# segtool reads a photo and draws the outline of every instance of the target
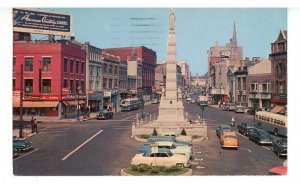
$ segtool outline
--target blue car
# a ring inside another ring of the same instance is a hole
[[[13,149],[15,149],[19,152],[27,151],[31,149],[32,149],[32,142],[28,141],[29,140],[14,139],[13,140]]]

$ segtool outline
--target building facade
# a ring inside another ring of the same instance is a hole
[[[271,44],[271,47],[272,51],[269,57],[271,61],[271,70],[273,82],[272,85],[272,92],[271,107],[280,106],[286,107],[287,105],[287,52],[287,30],[280,30],[279,36],[275,42]]]
[[[247,80],[248,72],[247,67],[244,67],[243,70],[240,66],[239,69],[234,72],[235,80],[235,88],[234,97],[236,105],[241,105],[245,107],[246,109],[248,101]]]
[[[127,61],[120,61],[119,66],[119,83],[118,87],[119,87],[120,98],[122,99],[126,99],[128,96],[128,66]]]
[[[271,61],[267,59],[265,59],[260,62],[250,68],[249,68],[248,72],[247,83],[247,91],[249,92],[248,99],[248,106],[251,107],[260,108],[264,110],[266,110],[270,109],[271,103],[271,86],[272,82],[271,67]]]
[[[91,43],[87,42],[83,45],[86,51],[86,83],[87,105],[90,109],[92,111],[97,111],[101,109],[103,105],[103,95],[102,86],[103,62],[101,56],[102,51],[101,49],[91,45],[89,44]]]
[[[48,41],[31,42],[33,41],[15,41],[13,45],[13,79],[14,101],[13,99],[14,114],[20,113],[19,111],[20,103],[15,95],[20,95],[21,80],[23,77],[23,94],[24,92],[23,103],[24,111],[25,115],[31,115],[43,117],[51,117],[59,119],[70,117],[75,117],[77,114],[77,109],[83,109],[86,99],[85,91],[86,87],[85,81],[86,77],[86,56],[84,48],[81,47],[81,45],[69,40],[63,40],[54,42]],[[21,73],[21,66],[23,66],[23,73]]]

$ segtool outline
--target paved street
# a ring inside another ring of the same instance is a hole
[[[136,113],[141,113],[141,109],[134,111],[117,113],[112,120],[92,120],[84,122],[68,123],[42,124],[40,131],[36,136],[29,138],[33,143],[34,149],[26,153],[23,153],[13,161],[14,175],[101,175],[120,175],[120,169],[128,166],[137,149],[142,143],[136,141],[130,138],[131,134],[131,124],[136,118]],[[194,146],[193,175],[265,175],[270,167],[282,165],[284,159],[279,158],[271,151],[271,147],[260,146],[250,141],[245,137],[239,134],[240,149],[236,150],[225,150],[220,148],[219,139],[215,134],[215,130],[219,123],[230,123],[231,118],[234,114],[237,123],[242,121],[251,119],[253,117],[246,114],[237,114],[233,112],[222,111],[216,108],[206,107],[204,111],[204,119],[208,126],[208,140]],[[195,117],[199,112],[199,107],[195,104],[187,104],[184,100],[185,111],[189,111],[189,117]],[[145,112],[146,116],[158,113],[158,105],[154,105],[150,104],[145,106]]]

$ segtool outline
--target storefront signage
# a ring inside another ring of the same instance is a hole
[[[105,97],[111,97],[111,94],[113,94],[109,91],[105,91],[104,94]]]
[[[23,100],[60,100],[60,96],[36,96],[24,95]]]
[[[72,19],[71,15],[59,13],[43,11],[34,10],[26,9],[13,9],[13,31],[18,32],[24,32],[41,34],[45,34],[65,36],[71,37],[72,35]]]
[[[65,100],[73,100],[82,99],[86,99],[86,95],[79,95],[79,98],[78,95],[68,95],[66,96],[62,96],[62,98],[60,99]]]

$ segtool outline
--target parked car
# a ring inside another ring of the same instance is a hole
[[[254,123],[252,122],[243,122],[239,125],[237,125],[237,128],[238,132],[242,133],[244,135],[249,135],[249,133],[253,131],[254,127]]]
[[[172,152],[168,149],[158,148],[157,151],[151,150],[151,149],[145,153],[140,153],[135,155],[132,159],[131,165],[142,165],[159,166],[163,166],[167,167],[176,166],[184,168],[185,167],[191,167],[190,159],[186,156],[181,154],[172,154]]]
[[[268,175],[287,175],[287,166],[280,166],[272,168],[268,171]]]
[[[220,138],[223,132],[229,131],[233,131],[231,127],[230,126],[225,124],[221,124],[221,126],[220,124],[216,130],[216,135]]]
[[[177,146],[174,142],[170,141],[157,141],[153,143],[146,143],[139,148],[138,151],[141,153],[145,153],[151,149],[151,145],[154,144],[155,144],[159,147],[157,148],[165,148],[170,150],[172,154],[183,154],[189,157],[189,160],[192,156],[192,152],[191,147],[192,146],[184,145]]]
[[[13,158],[18,157],[18,155],[19,155],[17,150],[13,148]]]
[[[254,108],[252,107],[248,107],[247,112],[249,115],[254,115]],[[261,111],[263,110],[260,108],[256,108],[256,112]]]
[[[111,119],[113,116],[113,112],[106,110],[108,109],[103,109],[101,110],[100,110],[97,116],[97,119]]]
[[[239,143],[235,132],[223,132],[220,138],[221,147],[224,148],[237,148],[239,147]]]
[[[197,103],[195,99],[191,99],[190,103]]]
[[[32,149],[32,142],[25,139],[23,140],[16,138],[14,139],[13,140],[13,149],[15,149],[19,152],[27,151],[31,149]]]
[[[261,129],[255,128],[254,128],[252,132],[249,135],[249,139],[259,144],[270,145],[272,144],[272,139],[267,131]]]
[[[180,136],[174,137],[176,136],[150,136],[147,141],[147,143],[152,143],[158,141],[170,141],[175,142],[173,143],[177,146],[186,145],[190,146],[192,145],[191,141],[185,141],[179,140],[182,138],[177,138]]]
[[[235,104],[233,103],[225,103],[222,108],[222,110],[229,111],[234,111],[235,109]]]
[[[235,107],[235,113],[244,113],[245,111],[243,106],[237,105]]]
[[[159,102],[160,104],[159,99],[155,98],[156,99],[152,99],[151,103],[154,104],[159,104]]]
[[[278,157],[285,156],[287,156],[287,139],[281,138],[279,138],[273,141],[272,151],[276,153]]]

